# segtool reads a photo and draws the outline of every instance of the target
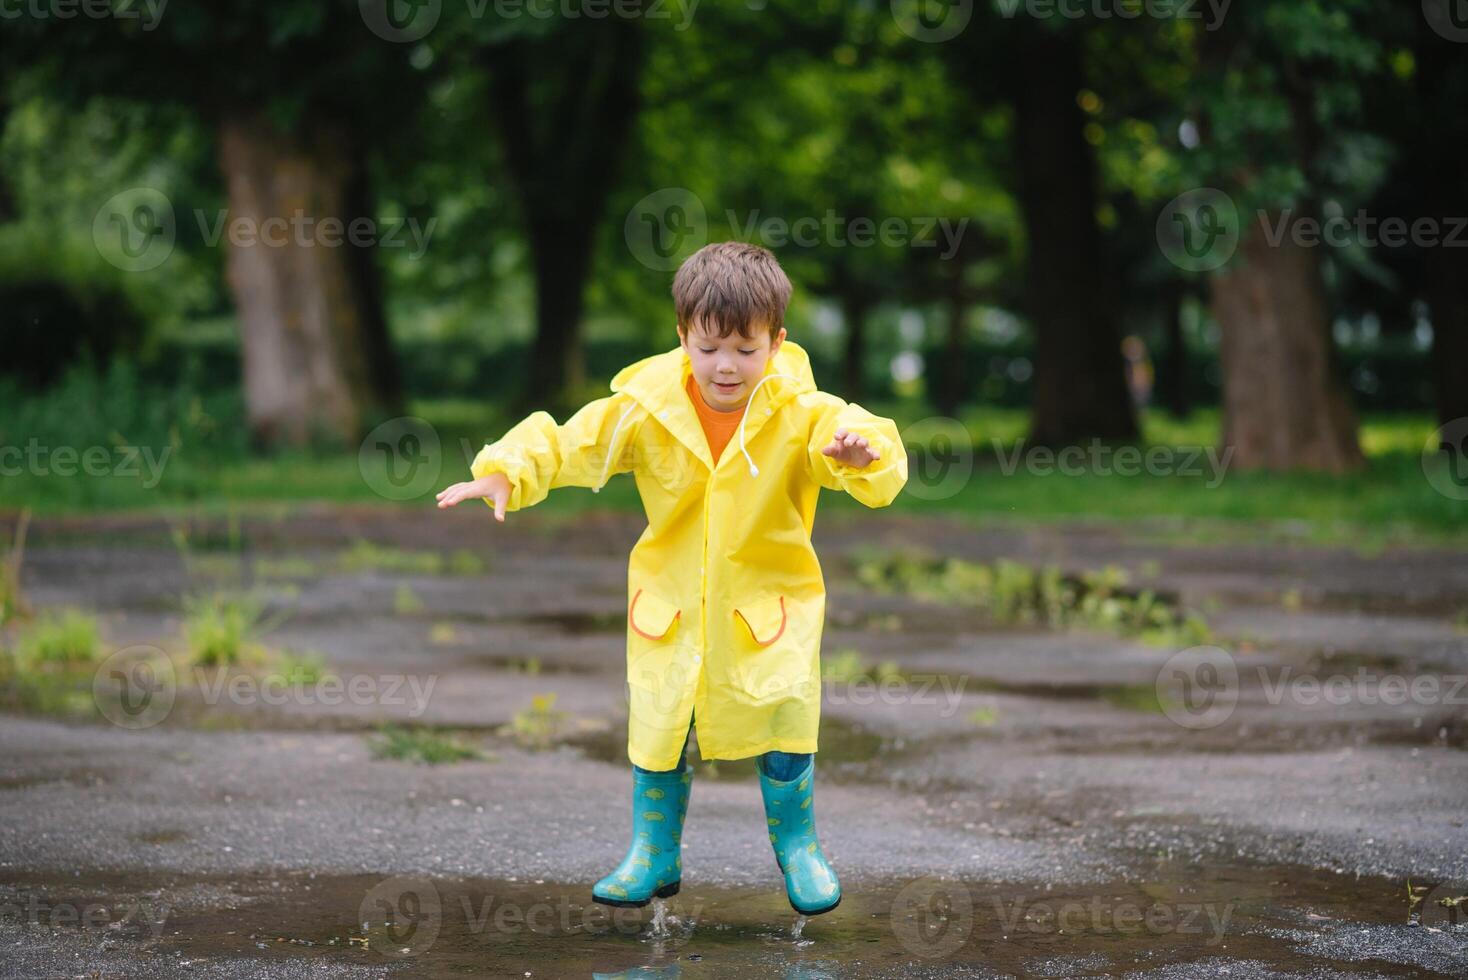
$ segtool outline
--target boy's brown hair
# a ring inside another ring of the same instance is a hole
[[[791,283],[773,254],[761,246],[740,242],[721,242],[705,246],[684,261],[675,275],[672,288],[679,331],[684,333],[700,322],[706,331],[725,338],[737,330],[743,337],[751,337],[758,324],[766,324],[772,339],[783,326],[785,311],[792,293]]]

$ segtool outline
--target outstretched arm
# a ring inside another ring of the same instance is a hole
[[[453,506],[465,498],[484,497],[501,521],[505,511],[515,511],[541,503],[552,489],[569,485],[599,488],[611,475],[632,470],[631,440],[637,422],[644,414],[629,396],[618,394],[587,403],[561,426],[545,411],[534,412],[511,429],[499,440],[482,448],[471,464],[472,482],[451,486],[439,495],[439,507]]]
[[[893,420],[872,414],[860,406],[825,392],[815,392],[805,396],[815,413],[808,446],[809,464],[813,478],[825,488],[847,492],[867,506],[875,508],[890,505],[907,481],[909,461]]]

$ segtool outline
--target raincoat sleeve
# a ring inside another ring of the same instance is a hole
[[[612,475],[631,471],[634,461],[631,437],[640,412],[634,415],[635,401],[621,393],[587,403],[560,426],[547,411],[536,411],[511,428],[502,438],[481,448],[470,466],[474,480],[495,472],[504,472],[512,487],[506,510],[515,511],[543,502],[551,489],[568,486],[591,487],[598,490]],[[609,461],[609,451],[618,455]]]
[[[893,501],[908,479],[908,462],[906,452],[894,422],[890,419],[874,415],[855,403],[849,403],[824,391],[807,395],[814,412],[808,445],[808,460],[813,478],[823,487],[847,492],[869,508],[884,507]],[[845,428],[867,439],[880,458],[864,468],[855,468],[826,455],[821,450],[833,440],[836,430]]]

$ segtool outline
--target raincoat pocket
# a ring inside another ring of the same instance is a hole
[[[733,661],[734,685],[749,704],[766,705],[792,699],[804,699],[812,695],[813,667],[819,643],[818,626],[820,600],[800,600],[784,595],[774,595],[742,603],[732,613],[740,625],[735,631],[737,641]]]
[[[677,654],[681,609],[650,592],[638,587],[629,603],[627,671],[629,712],[635,724],[658,729],[674,729],[681,725],[679,710],[687,680]]]

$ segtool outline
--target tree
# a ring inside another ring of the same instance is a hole
[[[575,18],[553,23],[548,30],[518,31],[478,49],[478,60],[491,77],[491,103],[511,177],[518,192],[535,285],[536,326],[525,388],[518,392],[522,404],[565,410],[575,403],[584,379],[581,327],[587,282],[592,272],[597,237],[639,107],[640,82],[644,59],[644,27],[636,20],[614,16],[605,20]]]
[[[1239,243],[1236,256],[1210,278],[1211,311],[1220,326],[1224,393],[1223,440],[1240,468],[1303,469],[1342,472],[1363,466],[1355,415],[1333,359],[1330,304],[1322,267],[1322,248],[1305,232],[1318,225],[1324,195],[1361,192],[1346,178],[1333,180],[1324,165],[1358,134],[1351,127],[1359,107],[1354,73],[1370,72],[1377,61],[1374,46],[1349,16],[1364,9],[1361,0],[1327,9],[1278,1],[1235,10],[1220,29],[1199,38],[1200,59],[1193,108],[1201,143],[1189,162],[1197,187],[1222,188],[1239,217],[1228,222]],[[1191,230],[1206,234],[1204,212],[1182,216]]]
[[[1118,272],[1097,222],[1101,191],[1095,148],[1087,137],[1088,120],[1080,103],[1092,87],[1087,70],[1088,27],[1038,20],[1023,13],[968,26],[959,39],[943,46],[953,74],[978,112],[1002,99],[1012,117],[1009,169],[1023,219],[1026,244],[1024,310],[1035,339],[1035,390],[1029,438],[1038,444],[1059,445],[1095,438],[1126,441],[1137,437],[1137,423],[1126,385],[1117,294],[1112,285]]]
[[[170,10],[146,30],[137,20],[115,18],[44,21],[35,27],[45,42],[27,50],[28,63],[52,76],[56,89],[79,101],[99,92],[151,103],[186,106],[208,122],[217,135],[218,158],[230,211],[224,233],[227,275],[239,317],[247,411],[253,440],[261,446],[301,445],[319,436],[352,444],[378,415],[401,412],[401,391],[384,316],[374,234],[361,235],[361,222],[376,219],[369,167],[374,141],[388,137],[393,114],[407,114],[422,94],[423,78],[409,63],[409,49],[371,31],[354,1],[269,0],[243,7],[197,6]],[[253,230],[244,238],[230,231],[241,226]]]

